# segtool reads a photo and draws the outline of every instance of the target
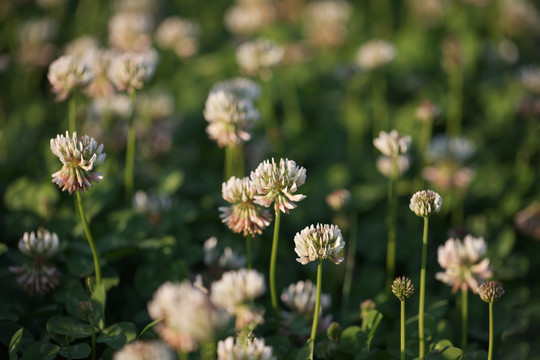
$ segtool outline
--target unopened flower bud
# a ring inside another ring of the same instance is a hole
[[[494,303],[499,300],[501,296],[505,293],[502,284],[496,281],[488,281],[481,284],[478,289],[478,292],[482,300],[489,303]]]
[[[341,337],[342,329],[341,325],[337,322],[332,322],[328,328],[327,331],[327,335],[329,339],[337,343]]]
[[[393,282],[391,288],[393,293],[400,301],[404,301],[411,296],[414,292],[414,287],[412,282],[410,278],[403,276],[396,278]]]

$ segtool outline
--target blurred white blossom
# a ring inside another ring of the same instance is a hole
[[[113,360],[173,360],[177,359],[176,354],[164,343],[157,341],[141,341],[137,340],[137,341],[124,345],[120,350],[116,351],[113,357]]]
[[[431,190],[423,190],[415,193],[411,198],[409,207],[417,216],[422,217],[427,217],[431,215],[440,211],[442,204],[443,200],[441,196],[437,193]]]
[[[198,50],[199,45],[198,42],[199,26],[195,21],[175,16],[167,18],[160,23],[157,28],[155,33],[156,43],[162,48],[172,50],[180,58],[185,58],[194,55]]]
[[[56,101],[64,101],[74,89],[82,88],[92,81],[94,75],[92,71],[82,59],[67,55],[63,55],[50,64],[48,74],[48,79],[52,86],[53,92],[57,94]]]
[[[229,337],[218,342],[217,351],[217,360],[278,360],[273,354],[272,347],[265,345],[264,339],[252,338],[254,339],[244,339]]]
[[[256,75],[260,76],[262,80],[266,81],[270,79],[272,75],[271,68],[279,63],[283,57],[284,53],[284,48],[272,40],[265,38],[260,38],[254,41],[249,41],[245,42],[238,47],[236,53],[236,59],[242,71],[249,75],[256,76]]]
[[[392,61],[396,55],[395,47],[390,43],[386,41],[378,39],[374,39],[367,42],[358,49],[356,56],[356,62],[362,69],[370,71],[376,69],[385,65]]]

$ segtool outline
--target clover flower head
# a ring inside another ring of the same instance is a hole
[[[199,45],[198,43],[199,25],[194,21],[176,16],[172,16],[165,19],[158,27],[155,34],[156,41],[159,46],[165,49],[173,50],[179,58],[185,58],[194,55],[198,50]]]
[[[248,78],[244,77],[235,77],[217,83],[213,85],[210,92],[214,92],[223,91],[232,93],[236,96],[240,98],[245,98],[255,100],[259,98],[261,94],[261,88],[259,84],[252,80]]]
[[[303,16],[305,30],[309,39],[316,45],[323,48],[339,46],[344,42],[347,36],[347,30],[346,25],[352,13],[352,6],[346,1],[339,0],[335,1],[321,0],[311,2],[306,5]]]
[[[405,173],[409,169],[410,165],[410,161],[408,155],[400,155],[395,158],[383,155],[382,155],[377,158],[376,165],[377,170],[383,175],[388,178],[394,178],[395,176],[399,177]],[[398,166],[394,169],[394,161],[396,161]],[[394,170],[396,172],[394,175]]]
[[[224,308],[231,313],[234,313],[234,309],[238,306],[251,301],[265,293],[265,283],[264,276],[260,273],[254,270],[249,270],[244,268],[234,271],[228,271],[223,274],[221,279],[213,283],[211,287],[211,300],[217,305]]]
[[[58,286],[60,273],[55,267],[41,260],[35,260],[20,266],[12,266],[8,269],[15,274],[17,283],[31,296],[36,295],[41,295],[46,293]]]
[[[394,59],[396,52],[395,47],[390,43],[386,41],[378,39],[373,39],[362,45],[358,50],[356,56],[356,63],[362,68],[369,71],[376,69],[385,65]]]
[[[75,131],[70,139],[68,130],[66,136],[60,135],[50,140],[51,151],[59,158],[63,165],[61,169],[52,175],[52,182],[56,183],[63,191],[68,190],[70,194],[76,191],[84,191],[91,187],[93,182],[98,182],[103,178],[101,173],[95,172],[95,167],[103,163],[106,155],[103,151],[103,144],[99,145],[95,139],[85,135],[79,141]]]
[[[310,280],[306,280],[291,284],[285,289],[283,291],[281,295],[281,300],[291,309],[301,314],[313,315],[315,307],[317,288],[315,284]],[[329,294],[322,293],[320,301],[321,305],[321,309],[327,309],[331,304],[331,298]]]
[[[282,60],[284,53],[284,48],[268,38],[259,38],[258,40],[246,42],[239,46],[236,52],[236,59],[242,71],[250,75],[260,75],[263,80],[269,80],[272,75],[270,68],[278,64]]]
[[[431,190],[423,190],[415,193],[411,198],[409,207],[417,216],[422,217],[427,217],[431,215],[440,211],[442,204],[443,200],[441,196],[437,193]]]
[[[486,302],[490,303],[494,303],[500,299],[505,292],[502,284],[496,281],[484,281],[478,288],[478,293],[481,299]]]
[[[47,259],[53,257],[57,252],[59,244],[59,240],[56,233],[51,233],[42,227],[35,232],[32,231],[31,233],[25,232],[20,240],[19,239],[18,246],[19,250],[24,254],[32,258],[36,258]]]
[[[380,132],[378,137],[373,140],[374,145],[383,155],[392,157],[407,153],[410,146],[411,138],[410,136],[404,136],[399,134],[396,130],[392,130],[389,134],[383,131]]]
[[[265,345],[264,339],[252,338],[254,339],[247,338],[245,339],[229,337],[218,342],[217,351],[217,359],[220,360],[278,360],[273,354],[273,348]]]
[[[520,69],[519,74],[519,79],[525,88],[530,91],[536,93],[540,93],[540,66],[527,66]]]
[[[371,299],[367,299],[363,301],[359,304],[360,310],[361,318],[365,321],[366,318],[368,313],[372,310],[375,310],[376,308],[376,303]]]
[[[299,186],[305,183],[306,171],[304,167],[298,167],[293,160],[281,159],[278,164],[273,159],[263,161],[250,175],[251,179],[257,190],[258,195],[255,195],[254,202],[265,207],[269,207],[274,201],[274,209],[276,213],[280,210],[285,213],[290,213],[288,211],[297,207],[296,202],[303,200],[307,196],[300,194],[295,194]]]
[[[222,90],[211,91],[205,103],[204,116],[208,123],[206,131],[211,139],[216,141],[220,147],[229,146],[236,146],[251,139],[250,130],[259,118],[259,112],[255,107],[251,99],[238,97],[234,93]]]
[[[127,344],[115,353],[112,360],[172,360],[176,359],[176,356],[172,349],[162,342],[158,341],[138,341],[140,340]]]
[[[47,75],[50,83],[51,83],[53,92],[57,94],[56,101],[64,101],[75,88],[82,88],[92,81],[94,74],[86,63],[79,58],[69,55],[64,55],[53,61],[49,67],[49,70]]]
[[[78,58],[84,58],[87,53],[96,51],[99,49],[99,45],[98,41],[95,37],[88,35],[84,35],[74,39],[67,44],[65,48],[65,54]]]
[[[394,280],[391,286],[391,289],[393,293],[400,301],[404,301],[410,297],[414,292],[414,286],[410,278],[402,276],[394,279]]]
[[[440,265],[445,271],[436,273],[435,278],[447,284],[452,286],[452,292],[456,292],[459,288],[463,291],[470,289],[476,294],[479,280],[485,280],[490,278],[493,274],[489,265],[489,259],[484,257],[487,251],[487,244],[483,238],[475,238],[468,234],[464,239],[463,242],[457,239],[451,238],[438,248],[438,261]]]
[[[216,330],[223,327],[228,321],[228,315],[223,311],[218,310],[208,296],[199,289],[192,285],[188,279],[180,283],[167,282],[161,285],[154,294],[153,298],[148,304],[148,312],[151,318],[155,320],[162,318],[164,319],[156,325],[156,330],[163,340],[176,350],[187,352],[196,351],[199,343],[211,339]]]
[[[107,74],[110,80],[117,90],[122,91],[132,92],[136,90],[142,89],[143,85],[152,78],[157,64],[158,58],[157,52],[153,48],[142,53],[127,53],[119,54],[112,59]]]
[[[141,93],[141,96],[138,96],[136,105],[138,111],[151,119],[164,119],[171,115],[174,111],[174,99],[171,93],[166,91],[154,91],[149,93]]]
[[[318,224],[315,226],[312,225],[305,228],[299,233],[296,234],[294,239],[295,245],[295,250],[298,256],[297,261],[304,265],[312,261],[326,259],[338,264],[342,262],[344,258],[340,256],[344,249],[345,244],[340,230],[336,225]]]
[[[148,50],[151,45],[151,40],[150,33],[154,25],[154,22],[150,14],[141,12],[117,12],[108,22],[109,37],[108,38],[110,44],[116,49],[122,52],[142,52]]]
[[[135,210],[140,213],[145,214],[151,223],[158,223],[161,219],[164,213],[170,209],[172,205],[172,200],[168,195],[164,194],[157,194],[151,191],[146,192],[139,189],[133,196],[132,205]]]
[[[216,265],[216,264],[225,269],[238,269],[244,266],[246,262],[246,258],[237,254],[229,247],[225,248],[221,255],[217,246],[218,242],[217,238],[213,236],[206,240],[203,246],[204,257],[204,261],[205,265],[210,266]]]
[[[254,1],[237,1],[225,11],[224,18],[224,24],[227,29],[234,34],[241,35],[249,35],[270,24],[274,21],[276,12],[274,4],[270,1],[266,0],[256,0]]]
[[[351,195],[349,190],[342,188],[341,189],[337,189],[333,191],[326,196],[326,201],[327,203],[334,211],[338,211],[342,209],[350,200]]]

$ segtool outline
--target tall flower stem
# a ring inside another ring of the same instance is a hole
[[[400,360],[405,360],[405,300],[400,300],[401,304],[400,323]]]
[[[246,235],[246,244],[247,262],[247,267],[248,269],[252,269],[252,264],[251,245],[251,235],[247,234],[249,235]]]
[[[356,252],[356,247],[357,215],[353,212],[350,217],[349,228],[349,238],[346,262],[345,274],[343,283],[342,296],[342,312],[341,316],[343,321],[345,321],[348,313],[350,293],[352,283],[354,268],[354,263]]]
[[[281,211],[277,210],[275,215],[274,232],[273,236],[272,249],[271,255],[269,275],[270,281],[270,288],[272,305],[274,310],[276,321],[276,327],[279,329],[280,324],[278,302],[276,289],[275,278],[275,272],[277,253],[279,237],[279,232]]]
[[[130,100],[132,107],[132,111],[129,117],[127,140],[126,153],[124,180],[126,195],[126,200],[130,201],[133,193],[134,183],[134,173],[135,151],[136,141],[135,118],[135,108],[136,94],[134,90],[130,94]]]
[[[387,289],[390,290],[394,276],[395,268],[396,237],[396,220],[397,216],[396,212],[397,204],[397,198],[395,192],[395,185],[397,180],[398,164],[397,165],[398,160],[397,155],[392,157],[392,167],[393,165],[392,175],[389,180],[388,187],[388,194],[389,212],[387,220],[388,232],[386,261],[387,279]]]
[[[419,309],[419,319],[418,323],[419,329],[419,356],[422,360],[425,355],[424,321],[425,288],[426,270],[427,253],[428,231],[428,227],[429,221],[427,216],[424,217],[423,241],[422,252],[421,273],[420,286]]]
[[[488,356],[488,360],[492,360],[493,356],[493,334],[494,330],[493,311],[493,302],[489,302],[489,341]]]
[[[281,149],[281,145],[279,132],[279,128],[277,118],[274,107],[274,98],[271,84],[269,79],[268,81],[263,81],[263,95],[261,98],[261,106],[263,113],[262,115],[265,121],[266,134],[267,138],[271,145],[275,148],[276,152],[279,152]]]
[[[70,134],[76,132],[76,102],[74,94],[73,93],[69,100],[68,109],[68,118]]]
[[[461,348],[464,354],[465,354],[467,346],[467,338],[468,316],[468,290],[466,289],[462,289],[461,292],[462,297],[461,300],[461,311],[462,329]]]
[[[315,305],[313,322],[311,334],[311,339],[314,343],[316,335],[318,325],[320,306],[321,291],[322,283],[322,258],[319,258],[318,262],[317,279],[317,288],[316,301]]]
[[[80,214],[86,236],[90,247],[92,252],[94,264],[96,280],[96,286],[101,286],[101,273],[98,255],[94,240],[90,231],[89,225],[87,219],[82,203],[82,197],[79,191],[76,191],[78,209]]]

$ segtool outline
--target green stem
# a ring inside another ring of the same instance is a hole
[[[389,212],[387,225],[388,225],[387,254],[386,262],[387,274],[387,288],[389,291],[394,277],[395,269],[396,236],[396,220],[397,216],[396,212],[397,204],[397,198],[395,194],[395,184],[397,179],[398,165],[398,159],[396,154],[392,160],[393,167],[392,174],[388,184],[388,194]]]
[[[345,273],[342,292],[342,322],[346,321],[348,317],[348,313],[350,293],[353,277],[355,261],[356,249],[356,239],[357,215],[353,212],[350,217],[349,228],[349,239],[347,252],[347,256],[345,266]]]
[[[461,131],[462,108],[463,88],[463,75],[461,69],[457,68],[449,72],[449,83],[448,116],[448,120],[446,130],[447,136],[459,136]]]
[[[68,113],[69,129],[71,134],[72,134],[77,131],[76,130],[76,103],[75,96],[76,95],[72,94],[69,100],[68,109]]]
[[[462,324],[462,331],[461,348],[464,354],[465,354],[467,346],[467,337],[468,315],[468,291],[467,289],[463,289],[461,290],[462,296],[461,302],[462,318],[461,316]]]
[[[278,153],[281,149],[281,145],[279,132],[279,128],[275,111],[274,107],[273,96],[271,87],[270,80],[266,81],[263,81],[263,89],[264,93],[261,99],[262,102],[261,107],[263,110],[262,116],[263,116],[266,129],[266,135],[268,140]]]
[[[66,334],[66,347],[68,358],[68,360],[72,360],[72,356],[69,340],[68,336]]]
[[[248,269],[252,269],[252,265],[251,246],[251,237],[248,233],[246,236],[246,244],[247,262],[247,267]]]
[[[378,74],[375,70],[372,74],[372,116],[373,136],[374,138],[378,137],[380,131],[388,131],[389,126],[388,121],[388,112],[386,100],[386,81],[383,74]]]
[[[313,322],[311,334],[311,339],[314,343],[317,331],[319,317],[320,305],[321,290],[322,284],[322,258],[319,258],[318,262],[317,279],[317,290],[316,301],[315,305]]]
[[[210,340],[203,343],[202,342],[201,349],[201,360],[215,360],[216,358],[216,345],[214,341]]]
[[[280,218],[281,212],[277,209],[275,216],[274,232],[273,237],[271,257],[269,274],[270,280],[270,288],[272,305],[274,310],[276,322],[276,326],[279,331],[280,321],[278,303],[276,288],[275,279],[275,272],[277,253],[279,237]]]
[[[190,355],[186,352],[184,352],[180,350],[177,352],[178,360],[188,360],[189,356]]]
[[[95,360],[96,356],[96,336],[95,331],[94,324],[92,319],[90,319],[91,331],[91,345],[92,351],[91,360]]]
[[[428,217],[424,217],[423,243],[422,250],[421,277],[420,287],[419,308],[419,323],[418,321],[419,329],[419,356],[422,360],[424,357],[425,346],[424,329],[424,315],[425,293],[426,266],[427,256],[428,229],[428,224],[429,222]]]
[[[400,358],[401,360],[405,360],[405,301],[403,300],[401,301],[400,332],[400,351],[401,353]]]
[[[126,195],[126,200],[131,201],[134,185],[134,171],[135,153],[136,141],[135,118],[135,114],[136,110],[135,108],[136,92],[132,91],[130,94],[130,100],[132,107],[132,111],[129,117],[127,140],[126,151],[125,171],[124,175],[124,179]]]
[[[493,311],[493,304],[491,301],[489,304],[489,341],[488,356],[488,360],[492,360],[493,356],[493,334],[494,330]]]
[[[101,285],[101,273],[98,255],[94,240],[90,231],[89,225],[86,216],[82,203],[82,197],[79,191],[76,192],[77,200],[77,204],[83,225],[86,237],[91,249],[93,258],[95,271],[96,281],[96,285],[99,286]]]
[[[224,177],[224,181],[228,181],[233,175],[233,161],[232,146],[228,144],[225,148],[225,156]]]

